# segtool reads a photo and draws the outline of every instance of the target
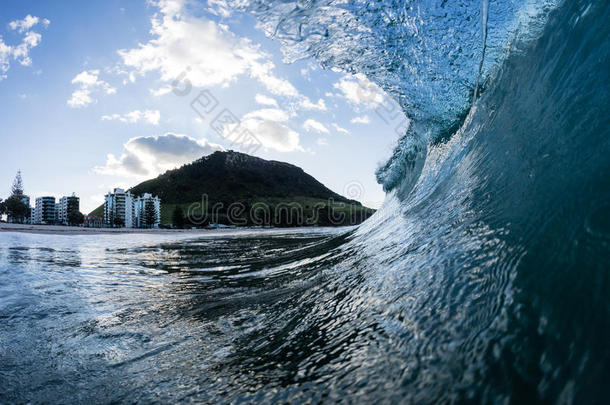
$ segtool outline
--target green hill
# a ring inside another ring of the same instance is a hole
[[[172,223],[172,214],[176,206],[180,206],[186,215],[190,217],[192,225],[204,225],[208,223],[235,223],[239,225],[250,225],[259,224],[281,226],[316,225],[344,225],[360,223],[375,211],[362,206],[359,202],[348,199],[332,191],[298,167],[284,162],[270,161],[233,151],[216,152],[176,169],[168,171],[154,179],[142,182],[129,190],[135,195],[150,193],[160,197],[162,204],[162,224]],[[103,212],[103,205],[89,214],[101,216]],[[264,216],[271,217],[269,221],[260,221]]]

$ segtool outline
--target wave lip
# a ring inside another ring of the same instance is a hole
[[[415,129],[403,134],[390,161],[380,167],[377,177],[387,191],[396,187],[400,176],[412,177],[408,170],[420,168],[417,161],[423,149],[421,142],[434,143],[452,136],[461,125],[483,83],[489,80],[510,53],[519,50],[512,44],[530,41],[538,37],[550,12],[560,4],[560,0],[530,0],[474,3],[464,0],[405,3],[401,0],[384,0],[380,2],[319,0],[306,1],[254,0],[235,4],[235,8],[254,14],[267,34],[282,41],[285,60],[290,61],[312,56],[325,68],[337,68],[350,73],[362,73],[383,89],[398,102]]]

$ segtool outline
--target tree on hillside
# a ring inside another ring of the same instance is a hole
[[[179,205],[176,205],[172,214],[172,222],[175,228],[183,228],[185,224],[186,220],[183,210]]]
[[[147,227],[151,228],[155,225],[157,217],[156,212],[156,210],[153,202],[149,200],[150,201],[146,201],[145,205],[144,214],[144,221]]]

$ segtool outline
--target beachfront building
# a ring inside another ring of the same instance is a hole
[[[136,199],[134,203],[135,221],[135,226],[141,228],[158,228],[161,221],[160,199],[157,196],[153,197],[150,193],[146,193]]]
[[[36,202],[31,218],[31,224],[47,224],[49,225],[55,223],[55,218],[56,206],[55,197],[47,196],[36,198]]]
[[[31,200],[29,196],[27,195],[22,195],[21,198],[22,203],[26,205],[30,210],[30,217],[28,218],[23,218],[23,223],[26,224],[30,224],[32,223],[31,220],[32,219],[31,212],[33,208],[31,206]]]
[[[65,225],[69,225],[70,219],[73,214],[79,212],[79,198],[74,193],[70,196],[61,197],[58,203],[57,214],[57,223]]]
[[[96,216],[85,216],[84,221],[84,227],[91,228],[102,228],[104,225],[104,220],[102,217]]]
[[[30,217],[28,218],[24,218],[23,222],[26,224],[31,224],[32,222],[32,217],[31,215],[33,208],[31,205],[31,201],[29,196],[27,195],[22,195],[21,200],[28,208],[30,211]]]
[[[119,188],[115,188],[113,193],[108,193],[105,198],[104,211],[104,222],[105,226],[114,227],[126,227],[130,228],[135,227],[158,227],[161,220],[161,203],[159,198],[146,193],[141,196],[136,198],[128,191]]]
[[[134,200],[132,194],[128,191],[119,188],[115,188],[113,193],[109,193],[105,196],[104,213],[104,222],[106,226],[113,227],[128,227],[130,228],[134,226]]]

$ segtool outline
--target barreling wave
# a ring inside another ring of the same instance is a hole
[[[610,244],[610,145],[608,99],[610,35],[608,1],[367,1],[363,0],[253,1],[241,6],[255,15],[266,33],[282,41],[287,61],[312,55],[324,67],[364,74],[398,102],[412,123],[397,143],[392,157],[377,170],[378,180],[390,194],[376,215],[360,227],[345,248],[357,253],[356,273],[367,279],[367,297],[353,298],[379,317],[381,331],[368,342],[384,340],[384,333],[396,339],[387,351],[398,363],[384,367],[382,357],[368,358],[368,373],[400,373],[381,380],[390,391],[363,397],[402,398],[412,402],[477,400],[485,402],[548,400],[559,402],[598,402],[603,398],[603,381],[610,376],[608,352],[604,342],[610,340]]]

